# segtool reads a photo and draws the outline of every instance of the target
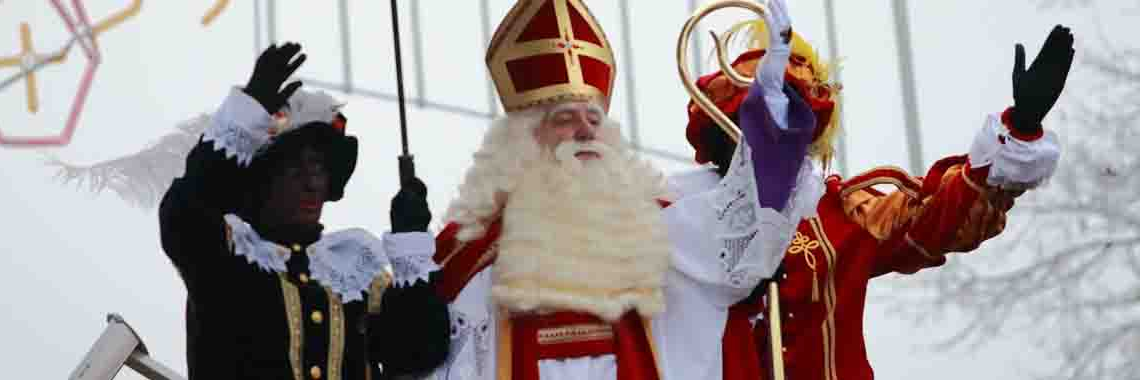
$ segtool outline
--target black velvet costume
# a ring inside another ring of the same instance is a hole
[[[276,273],[262,269],[233,252],[223,215],[248,213],[250,179],[262,177],[215,150],[212,142],[200,142],[188,156],[184,177],[175,180],[161,202],[160,215],[162,246],[182,277],[188,293],[186,308],[187,354],[190,380],[259,379],[334,379],[376,379],[431,370],[446,358],[449,340],[449,319],[446,306],[423,281],[403,289],[394,285],[383,292],[380,313],[367,313],[368,298],[377,296],[366,293],[363,300],[341,304],[332,292],[308,276],[309,263],[303,249],[320,238],[320,228],[299,231],[273,231],[251,223],[261,238],[295,250],[287,261],[288,273]],[[290,319],[300,328],[299,338],[291,339]],[[297,369],[291,363],[291,356],[301,364]]]

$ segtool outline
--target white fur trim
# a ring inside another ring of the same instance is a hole
[[[240,89],[235,87],[230,92],[212,119],[213,123],[203,134],[203,141],[212,141],[216,150],[224,150],[227,157],[236,157],[239,164],[243,166],[248,166],[257,151],[270,141],[270,135],[269,130],[274,124],[272,117],[266,112],[263,106]]]
[[[430,273],[440,269],[432,258],[435,252],[435,242],[432,234],[425,232],[409,232],[405,233],[385,233],[384,238],[384,248],[390,258],[393,275],[393,283],[397,286],[410,286],[419,281],[428,282]]]
[[[1035,141],[1024,141],[1013,137],[997,115],[988,115],[985,124],[975,137],[969,155],[970,165],[975,168],[990,166],[987,184],[999,188],[1013,190],[1025,190],[1035,188],[1047,182],[1056,169],[1061,150],[1057,136],[1054,132],[1046,130],[1045,135]]]

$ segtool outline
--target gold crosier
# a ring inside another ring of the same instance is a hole
[[[676,53],[678,68],[682,83],[694,102],[725,132],[736,142],[740,143],[741,129],[698,88],[690,73],[686,59],[690,37],[695,25],[710,13],[725,8],[742,8],[753,12],[762,17],[768,12],[765,7],[751,1],[743,0],[722,0],[709,3],[699,9],[687,20],[678,38]],[[772,366],[772,375],[774,380],[784,380],[783,351],[779,304],[779,290],[776,281],[771,281],[768,288],[769,322],[769,337]],[[731,32],[719,39],[714,32],[710,32],[715,42],[717,60],[722,72],[738,87],[746,87],[751,83],[751,79],[737,73],[728,63],[725,50],[726,41],[732,37]],[[769,33],[779,33],[773,28],[769,28]]]

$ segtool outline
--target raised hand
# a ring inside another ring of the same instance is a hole
[[[420,179],[413,177],[406,181],[392,201],[390,211],[392,233],[413,232],[426,232],[432,217],[427,201],[427,187]]]
[[[257,59],[254,70],[244,89],[245,93],[257,100],[265,109],[270,114],[276,113],[301,86],[301,82],[295,81],[281,88],[285,82],[306,60],[306,54],[297,55],[302,47],[296,43],[286,43],[279,47],[275,44],[268,47]]]
[[[1014,108],[1012,116],[1013,127],[1017,132],[1036,133],[1042,130],[1041,122],[1057,101],[1062,91],[1072,64],[1074,53],[1073,44],[1075,39],[1069,29],[1058,24],[1052,30],[1032,64],[1026,70],[1024,45],[1018,43],[1015,48],[1015,64],[1012,77]]]
[[[769,41],[767,50],[756,70],[756,78],[767,90],[782,91],[785,73],[791,53],[790,43],[792,32],[791,20],[785,0],[768,0],[767,11],[764,15],[765,23],[769,33]]]

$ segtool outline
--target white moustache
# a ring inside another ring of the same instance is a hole
[[[586,142],[568,141],[561,143],[555,148],[555,157],[557,161],[564,164],[572,162],[579,162],[575,156],[580,153],[590,152],[598,154],[603,161],[608,157],[612,150],[610,146],[599,141],[595,140]]]

